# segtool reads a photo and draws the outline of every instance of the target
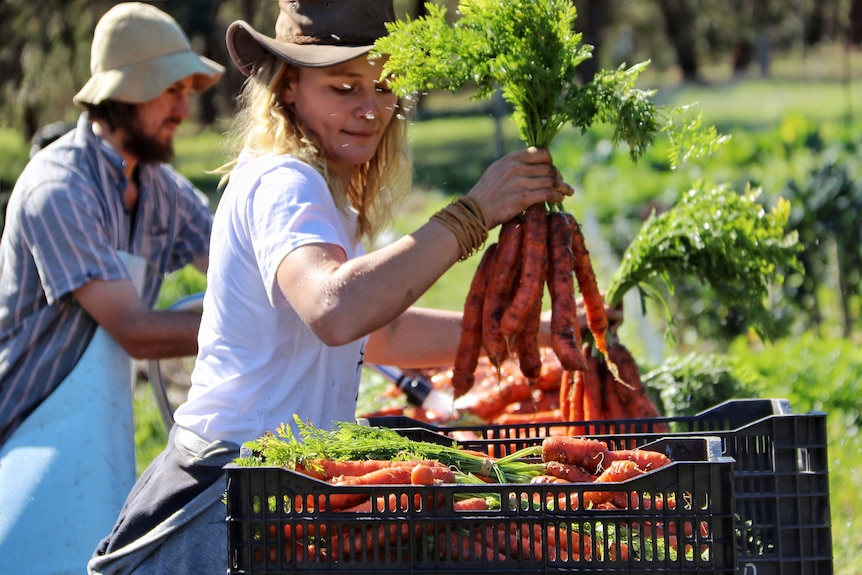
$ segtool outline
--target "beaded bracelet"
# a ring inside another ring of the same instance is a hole
[[[449,229],[457,237],[461,250],[459,261],[463,261],[471,256],[484,245],[488,234],[486,217],[479,203],[470,196],[460,196],[431,217],[431,221],[436,221]]]

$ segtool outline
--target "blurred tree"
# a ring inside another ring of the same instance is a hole
[[[698,0],[659,0],[659,5],[666,33],[676,53],[677,61],[683,79],[687,81],[699,81],[699,64],[697,44],[697,28],[694,24],[696,23],[699,4]]]
[[[27,139],[31,138],[42,124],[73,119],[77,114],[70,99],[89,76],[89,53],[90,39],[97,15],[103,13],[112,3],[98,0],[47,0],[36,2],[25,0],[4,0],[0,5],[0,34],[4,39],[0,50],[0,99],[4,103],[1,111],[3,124],[21,130]]]
[[[183,2],[166,2],[156,3],[161,9],[171,14],[185,31],[193,43],[201,42],[198,52],[215,61],[225,64],[227,53],[224,47],[224,36],[225,28],[217,19],[223,0],[183,0]],[[209,90],[202,93],[199,98],[200,107],[198,121],[203,125],[211,125],[216,121],[220,111],[215,103],[220,90]]]
[[[862,42],[862,0],[657,0],[648,3],[641,0],[571,0],[579,10],[577,29],[594,48],[594,58],[581,65],[584,80],[591,78],[597,68],[650,59],[658,71],[676,64],[685,80],[698,79],[701,65],[727,57],[736,73],[743,73],[757,61],[763,75],[769,75],[769,51],[824,41]],[[70,99],[89,76],[89,49],[96,20],[117,0],[1,0],[0,5],[0,33],[4,39],[0,47],[0,124],[20,130],[29,139],[40,126],[57,121],[72,121],[78,114]],[[224,29],[233,19],[244,19],[265,33],[271,34],[279,6],[275,0],[150,0],[179,20],[198,51],[225,65],[229,72],[214,90],[208,91],[196,102],[195,118],[206,125],[232,113],[234,99],[244,78],[231,66],[224,43]],[[396,15],[415,17],[424,14],[426,0],[395,0]],[[458,0],[432,0],[437,4],[445,5],[451,18],[456,19]]]
[[[858,223],[862,215],[862,183],[859,179],[860,169],[858,144],[853,142],[824,149],[818,156],[818,165],[811,169],[805,181],[790,180],[782,192],[794,207],[789,225],[798,232],[800,244],[805,247],[799,258],[805,274],[789,278],[784,292],[806,313],[810,327],[819,325],[823,319],[820,300],[824,291],[836,289],[829,281],[836,276],[832,269],[837,271],[837,297],[840,304],[843,333],[845,337],[851,333],[859,318],[862,272],[862,228]]]
[[[848,33],[848,38],[851,45],[858,46],[862,43],[862,0],[851,0],[850,4],[848,23],[849,28]]]
[[[599,2],[584,0],[572,0],[578,11],[578,16],[575,25],[577,31],[582,33],[583,42],[593,46],[593,57],[579,65],[578,70],[579,79],[585,83],[591,81],[601,67],[601,53],[603,45],[603,33],[613,17],[614,9],[614,2],[607,0]]]

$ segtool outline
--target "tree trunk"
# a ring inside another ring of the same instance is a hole
[[[612,6],[608,0],[598,1],[574,2],[579,10],[575,28],[581,30],[583,43],[593,46],[593,57],[581,63],[578,67],[577,71],[579,79],[585,83],[590,82],[599,71],[601,66],[600,54],[602,46],[601,33],[611,16]]]
[[[849,29],[848,34],[850,45],[857,46],[862,44],[862,0],[852,0],[849,12]]]
[[[673,46],[677,56],[677,63],[681,71],[683,79],[687,81],[699,81],[698,60],[696,51],[695,6],[688,0],[658,0],[658,4],[664,20],[667,36]]]

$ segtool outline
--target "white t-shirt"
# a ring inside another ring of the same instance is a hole
[[[312,243],[327,243],[340,246],[351,259],[365,252],[355,238],[356,221],[353,213],[345,214],[337,209],[324,179],[317,171],[291,156],[253,157],[243,154],[217,207],[213,226],[207,285],[198,340],[199,349],[187,402],[180,406],[174,415],[177,423],[209,441],[228,440],[240,444],[260,437],[265,431],[274,431],[282,423],[293,424],[294,414],[318,427],[329,429],[335,421],[354,421],[366,337],[335,348],[321,342],[296,314],[277,287],[276,270],[283,258],[296,247]]]

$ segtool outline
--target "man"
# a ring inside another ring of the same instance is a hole
[[[100,21],[95,30],[91,58],[92,76],[73,101],[86,109],[75,129],[36,155],[22,173],[10,197],[0,250],[0,445],[25,417],[55,388],[76,364],[99,324],[134,358],[159,358],[195,354],[198,314],[151,311],[164,275],[191,263],[205,271],[212,214],[201,194],[164,162],[172,160],[174,131],[189,115],[189,91],[210,88],[223,73],[223,67],[192,52],[185,34],[168,15],[148,4],[130,3],[115,6]],[[121,250],[141,257],[149,263],[143,293],[139,296],[118,254]]]
[[[20,176],[10,197],[0,248],[0,446],[10,449],[16,432],[55,393],[79,361],[100,326],[132,358],[161,358],[194,355],[200,316],[194,312],[152,311],[164,276],[191,263],[205,272],[212,217],[205,197],[166,163],[172,159],[175,130],[189,115],[189,93],[209,89],[225,71],[222,66],[193,52],[186,34],[171,17],[151,5],[134,2],[116,5],[101,18],[95,29],[91,52],[91,78],[72,100],[85,110],[74,129],[35,155]],[[146,270],[137,286],[125,264],[124,253],[144,260]],[[7,527],[0,516],[0,557],[13,549]],[[79,570],[110,524],[101,526],[80,558]],[[42,517],[39,521],[57,521],[56,532],[76,529],[66,518]],[[6,454],[0,460],[0,483]]]

